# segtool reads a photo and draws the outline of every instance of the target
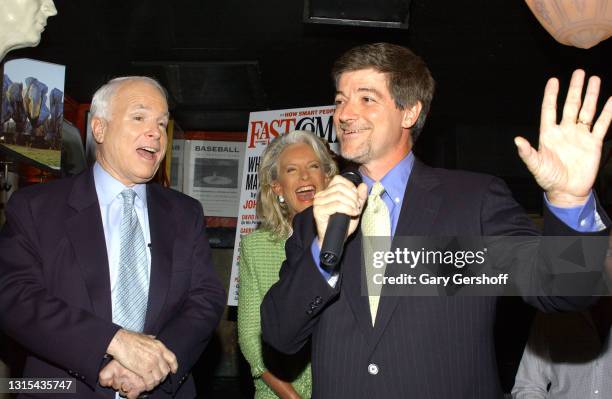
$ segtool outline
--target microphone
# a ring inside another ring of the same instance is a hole
[[[320,262],[324,269],[331,273],[335,270],[338,263],[341,258],[343,251],[345,238],[348,230],[350,219],[348,215],[341,213],[335,213],[330,217],[325,234],[325,236],[320,253]],[[343,172],[342,176],[358,186],[362,181],[361,175],[353,171]]]

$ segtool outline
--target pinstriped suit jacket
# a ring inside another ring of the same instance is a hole
[[[313,262],[310,247],[316,233],[311,208],[296,216],[293,235],[286,243],[287,259],[281,269],[279,281],[269,291],[262,304],[262,327],[264,340],[280,350],[291,354],[312,339],[313,399],[370,398],[490,399],[502,396],[496,365],[493,331],[497,297],[417,297],[383,296],[380,301],[376,325],[372,328],[367,297],[361,295],[361,232],[357,231],[347,240],[338,283],[332,289],[322,277]],[[465,236],[534,235],[539,234],[502,181],[487,175],[430,168],[417,161],[408,182],[395,236]],[[590,298],[533,298],[530,302],[544,310],[571,310],[589,306]],[[545,234],[578,235],[550,214],[545,216]]]

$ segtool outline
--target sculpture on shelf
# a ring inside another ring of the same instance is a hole
[[[53,0],[2,0],[0,3],[0,62],[9,51],[20,48],[37,46],[41,39],[41,35],[46,25],[47,18],[57,14]]]

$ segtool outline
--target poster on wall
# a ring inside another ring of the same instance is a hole
[[[170,187],[171,188],[182,192],[183,185],[184,157],[184,132],[175,120],[171,119],[167,128],[168,138],[165,160],[166,175],[168,179]]]
[[[183,192],[200,201],[203,207],[205,216],[237,217],[238,201],[242,177],[241,173],[245,143],[241,142],[202,140],[184,140],[184,149]]]
[[[238,302],[239,268],[239,246],[241,238],[255,229],[259,223],[256,217],[256,199],[259,186],[257,174],[261,155],[266,147],[274,138],[294,130],[304,130],[311,131],[328,142],[332,151],[338,151],[338,145],[332,119],[335,106],[321,106],[315,107],[290,109],[270,111],[254,112],[250,114],[245,151],[244,164],[242,168],[242,183],[240,189],[240,197],[237,209],[238,216],[232,263],[232,269],[228,294],[228,306],[237,306]]]
[[[63,117],[65,66],[27,59],[15,59],[5,63],[3,69],[2,100],[0,116],[0,146],[8,150],[10,154],[18,158],[25,158],[38,167],[59,171],[61,162],[61,130]]]
[[[181,139],[174,138],[172,142],[172,149],[170,167],[170,188],[174,189],[178,191],[183,191],[183,182],[184,162],[185,140]]]

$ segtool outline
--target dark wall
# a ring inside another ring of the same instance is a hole
[[[536,211],[540,202],[537,191],[516,156],[512,138],[519,133],[536,142],[540,102],[546,79],[551,76],[561,77],[563,94],[573,69],[579,67],[604,78],[601,99],[610,96],[610,57],[612,44],[609,40],[587,51],[559,44],[541,27],[524,2],[478,0],[467,2],[440,0],[411,0],[408,30],[311,24],[302,23],[304,2],[275,0],[177,1],[155,0],[91,1],[55,0],[59,15],[50,18],[40,47],[13,51],[12,57],[26,56],[67,65],[66,93],[80,102],[88,102],[95,88],[111,77],[123,74],[155,73],[170,90],[174,114],[183,128],[193,130],[246,130],[249,111],[330,104],[334,95],[329,73],[333,60],[346,49],[365,42],[387,41],[409,46],[426,60],[437,82],[437,91],[425,131],[416,147],[417,154],[433,165],[472,169],[497,174],[507,179],[522,203]]]

